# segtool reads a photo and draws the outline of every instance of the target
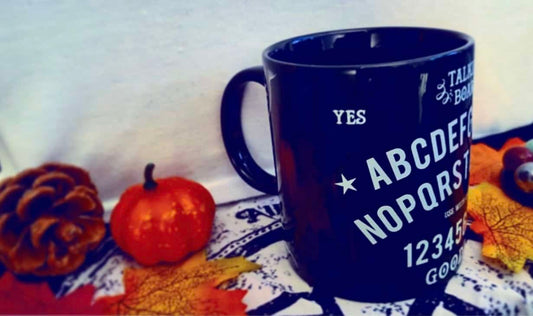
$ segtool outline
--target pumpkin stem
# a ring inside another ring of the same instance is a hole
[[[143,187],[146,190],[152,190],[156,188],[158,184],[154,179],[153,176],[153,171],[155,167],[155,163],[148,163],[145,168],[144,173],[144,177],[145,181]]]

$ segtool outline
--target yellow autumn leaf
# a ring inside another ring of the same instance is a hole
[[[216,314],[245,315],[246,306],[241,302],[246,292],[245,290],[223,290],[216,287],[227,281],[235,278],[242,273],[259,269],[260,266],[241,257],[206,261],[205,252],[201,251],[190,258],[182,264],[166,265],[160,265],[142,268],[127,268],[124,273],[124,281],[125,293],[117,296],[100,298],[98,302],[104,303],[107,307],[106,312],[110,314],[129,315],[153,314],[176,315],[211,315]]]
[[[494,185],[484,182],[477,186],[469,188],[467,210],[474,220],[470,228],[475,232],[483,235],[483,243],[482,254],[487,257],[498,259],[514,272],[520,271],[524,266],[526,259],[533,259],[533,209],[522,205],[508,197],[500,188]]]

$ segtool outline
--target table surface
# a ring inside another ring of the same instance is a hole
[[[448,283],[444,291],[427,296],[398,302],[382,303],[362,303],[329,296],[319,295],[295,273],[290,264],[280,220],[280,206],[278,197],[266,196],[258,198],[234,203],[218,207],[211,240],[207,249],[208,259],[242,256],[263,266],[260,270],[243,274],[229,287],[249,290],[243,300],[248,305],[247,313],[255,315],[259,314],[306,315],[326,314],[343,315],[377,314],[394,315],[420,314],[427,315],[466,314],[533,314],[533,267],[529,263],[520,273],[513,273],[481,257],[481,244],[478,236],[469,230],[465,236],[465,246],[462,263],[457,273]],[[123,292],[122,275],[124,268],[131,265],[132,261],[119,250],[109,236],[95,253],[91,254],[84,266],[78,273],[50,282],[50,286],[59,297],[86,284],[93,284],[97,289],[96,296],[119,294]]]

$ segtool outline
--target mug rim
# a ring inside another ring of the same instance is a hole
[[[416,64],[443,57],[456,54],[473,46],[474,42],[473,37],[465,33],[453,30],[437,28],[427,27],[399,26],[383,26],[379,27],[367,27],[342,29],[312,33],[292,37],[282,40],[270,45],[263,50],[262,56],[264,60],[277,64],[287,66],[307,68],[322,68],[326,69],[365,68],[390,67],[401,66],[412,64]],[[365,32],[379,31],[385,30],[390,31],[413,30],[445,33],[446,34],[465,41],[464,44],[453,48],[436,53],[425,55],[418,57],[404,59],[400,60],[375,63],[360,63],[332,65],[297,62],[291,61],[287,61],[275,58],[269,55],[273,51],[282,47],[291,42],[312,37],[324,37],[339,34],[346,34],[367,31]]]

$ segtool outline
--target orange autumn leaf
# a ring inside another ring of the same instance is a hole
[[[485,181],[492,183],[497,183],[502,165],[500,157],[497,151],[483,143],[482,143],[472,145],[471,151],[470,180],[469,181],[470,185],[475,185]]]
[[[500,173],[503,167],[502,159],[506,150],[512,147],[524,145],[525,142],[517,137],[507,140],[500,150],[497,151],[491,147],[483,143],[474,144],[471,148],[470,173],[469,185],[475,185],[485,181],[496,185],[500,185]]]
[[[500,188],[489,183],[485,182],[470,189],[468,196],[467,210],[468,214],[472,216],[474,220],[470,226],[473,231],[483,236],[483,243],[482,254],[487,257],[498,259],[514,272],[520,271],[524,266],[526,259],[533,259],[533,209],[522,205],[508,197]]]
[[[170,265],[160,265],[142,268],[127,268],[124,273],[125,294],[111,297],[103,297],[97,301],[107,305],[106,313],[110,314],[131,315],[147,314],[182,315],[211,315],[216,314],[245,315],[246,304],[242,303],[242,299],[247,292],[243,290],[223,290],[216,287],[227,281],[235,278],[242,273],[258,269],[260,266],[241,257],[210,261],[206,261],[205,252],[201,251],[196,254],[183,263]]]

